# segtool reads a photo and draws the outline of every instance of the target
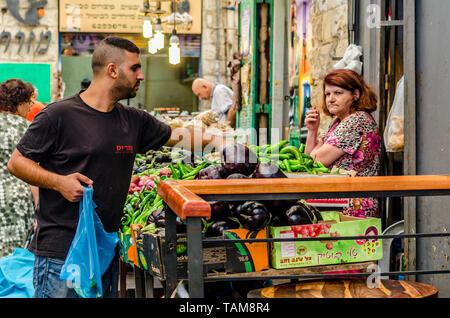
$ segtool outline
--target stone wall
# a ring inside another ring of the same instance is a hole
[[[332,69],[334,64],[339,62],[332,57],[342,58],[348,46],[348,0],[312,0],[311,16],[312,39],[310,55],[311,74],[313,82],[311,101],[311,105],[320,105],[322,97],[322,79]],[[328,127],[329,119],[321,121],[321,129]]]
[[[8,48],[5,53],[6,39],[3,40],[0,45],[0,63],[47,63],[51,65],[51,97],[52,101],[56,100],[57,95],[58,53],[58,43],[59,39],[58,34],[58,0],[48,0],[43,12],[43,16],[38,19],[38,25],[29,25],[22,22],[12,15],[7,5],[6,0],[0,0],[0,27],[1,31],[11,32],[11,40]],[[19,7],[19,15],[24,18],[27,12],[30,8],[30,1],[18,1]],[[51,33],[51,39],[48,48],[45,52],[41,53],[37,49],[46,47],[48,43],[44,40],[39,47],[41,34],[46,34],[49,30]],[[23,32],[24,39],[22,48],[18,54],[20,41],[15,37],[18,32]],[[31,41],[30,49],[28,53],[28,42],[33,31],[35,38]]]
[[[230,86],[230,77],[227,65],[231,58],[234,51],[238,50],[238,13],[236,0],[203,0],[202,15],[203,22],[202,29],[201,76],[212,82],[218,82],[222,84]],[[210,108],[210,102],[201,101],[199,105],[199,110],[204,110]]]

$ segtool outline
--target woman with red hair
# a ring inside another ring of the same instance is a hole
[[[319,138],[320,114],[319,110],[314,107],[307,114],[305,121],[308,131],[305,152],[331,169],[335,166],[342,169],[356,171],[356,176],[374,176],[379,174],[380,166],[380,152],[381,140],[377,124],[371,114],[377,109],[378,98],[375,92],[366,83],[363,77],[354,71],[340,69],[331,72],[325,76],[323,84],[323,99],[322,110],[325,115],[331,116],[332,120],[327,130]],[[361,217],[379,217],[377,199],[367,198],[350,199],[350,207],[344,210],[344,214]]]

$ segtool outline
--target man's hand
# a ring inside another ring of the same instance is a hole
[[[84,187],[81,182],[85,183],[88,187],[92,187],[93,181],[87,177],[79,173],[75,173],[65,176],[60,176],[56,186],[56,190],[61,193],[64,198],[71,202],[77,202],[81,200],[83,196]]]
[[[18,178],[31,185],[42,188],[51,189],[60,192],[69,202],[76,202],[80,201],[83,195],[83,183],[92,188],[93,181],[87,177],[79,173],[75,173],[65,176],[51,172],[43,168],[37,163],[25,157],[16,149],[15,149],[8,163],[8,168],[9,172]]]

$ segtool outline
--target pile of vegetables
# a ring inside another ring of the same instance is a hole
[[[277,165],[281,171],[290,173],[291,172],[306,172],[310,174],[330,173],[330,170],[318,161],[314,162],[314,159],[309,155],[304,153],[305,145],[301,144],[299,148],[292,145],[288,145],[289,141],[285,140],[273,145],[256,146],[254,145],[249,148],[256,153],[260,162],[270,162]]]
[[[164,203],[161,198],[157,193],[157,186],[160,181],[167,180],[184,180],[193,179],[201,169],[203,169],[217,162],[204,160],[197,155],[183,149],[164,147],[156,151],[150,150],[144,155],[137,155],[135,160],[127,198],[124,207],[124,215],[121,223],[120,230],[126,234],[130,233],[130,224],[142,224],[145,230],[164,227]],[[154,225],[145,228],[145,226],[150,224]]]
[[[137,156],[135,162],[128,195],[124,208],[124,216],[122,220],[121,229],[122,233],[129,233],[131,224],[142,224],[141,232],[158,232],[164,230],[166,206],[156,191],[159,182],[165,180],[189,180],[230,179],[287,178],[285,172],[307,172],[313,174],[331,172],[304,152],[304,144],[299,148],[287,145],[287,140],[274,145],[266,145],[261,147],[253,146],[248,147],[238,143],[232,143],[223,149],[218,160],[208,160],[186,150],[164,147],[157,151],[149,151],[143,156]],[[208,237],[221,236],[224,229],[246,228],[251,231],[257,231],[269,226],[309,224],[316,224],[321,218],[320,212],[302,200],[273,200],[269,201],[210,201],[211,211],[211,217],[202,219],[203,233]],[[183,220],[177,217],[177,230],[180,234],[186,231],[186,226]]]

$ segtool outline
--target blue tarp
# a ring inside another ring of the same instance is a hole
[[[34,293],[33,280],[33,267],[35,258],[33,254],[26,249],[16,248],[13,253],[13,254],[0,258],[0,298],[33,298]]]

